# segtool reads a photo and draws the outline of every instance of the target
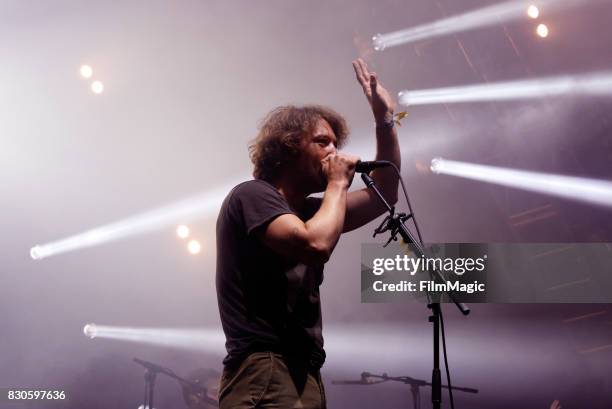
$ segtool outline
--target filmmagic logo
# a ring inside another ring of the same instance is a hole
[[[430,258],[423,256],[419,258],[410,257],[407,255],[398,255],[394,258],[375,258],[373,261],[373,274],[378,276],[388,271],[404,271],[413,276],[419,271],[436,271],[448,273],[452,272],[457,275],[461,276],[467,272],[475,271],[482,272],[485,268],[485,263],[487,256],[486,254],[479,258]]]
[[[470,283],[464,283],[457,281],[448,281],[441,283],[437,283],[434,281],[419,281],[417,287],[417,283],[403,280],[397,283],[385,283],[382,281],[375,281],[373,284],[374,291],[379,292],[459,292],[469,294],[473,294],[479,292],[485,292],[485,284],[477,281]]]

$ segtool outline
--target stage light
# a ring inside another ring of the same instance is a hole
[[[161,328],[124,327],[100,325],[95,325],[95,338],[100,339],[111,339],[153,345],[198,351],[222,354],[224,351],[224,346],[225,340],[223,332],[217,328],[205,329],[183,329]],[[94,326],[94,324],[88,324],[84,327]],[[88,337],[93,338],[91,335],[85,334]]]
[[[177,227],[176,232],[179,238],[184,239],[188,237],[190,232],[189,228],[185,225],[181,225]]]
[[[31,258],[36,260],[37,259],[43,258],[45,256],[42,254],[41,247],[39,246],[35,246],[30,249],[30,254]]]
[[[82,65],[80,68],[80,75],[84,78],[91,78],[93,74],[93,70],[91,66],[87,65]]]
[[[430,104],[475,102],[482,101],[496,101],[541,98],[565,95],[594,95],[599,96],[612,94],[612,71],[595,73],[531,79],[506,82],[482,84],[412,91],[405,90],[398,93],[399,102],[404,105],[425,105]]]
[[[431,168],[434,173],[449,175],[520,189],[547,195],[603,206],[612,207],[612,182],[609,181],[527,171],[446,160],[439,158],[434,158],[431,164]]]
[[[430,170],[434,173],[438,174],[439,172],[439,164],[442,159],[440,158],[433,158],[431,162]]]
[[[378,51],[399,45],[412,43],[418,41],[427,40],[441,36],[495,25],[524,18],[525,14],[525,1],[510,1],[489,6],[421,25],[397,31],[373,36],[372,41],[373,48]],[[583,0],[566,0],[562,1],[548,0],[541,0],[540,6],[545,5],[549,8],[559,9],[581,4]],[[531,5],[527,10],[528,17],[537,18],[541,12],[537,6]]]
[[[188,246],[188,251],[192,254],[196,254],[200,253],[201,249],[201,247],[200,243],[196,240],[192,240],[188,243],[187,248]]]
[[[416,373],[430,371],[431,332],[426,327],[410,328],[389,323],[383,324],[372,323],[361,325],[354,325],[334,323],[325,331],[326,364],[328,368],[340,368],[354,370],[360,372],[367,368],[371,370],[389,370],[398,371],[405,370],[407,363]],[[225,337],[220,326],[196,329],[122,327],[96,325],[96,343],[106,339],[210,354],[220,358],[225,355]],[[454,333],[459,352],[453,356],[460,366],[473,364],[474,357],[483,357],[490,364],[505,368],[510,371],[517,371],[527,363],[549,369],[551,376],[561,370],[554,358],[555,354],[542,354],[534,347],[535,341],[526,343],[527,347],[513,344],[503,337],[494,338],[494,348],[490,341],[475,341],[473,333],[460,328]],[[509,362],[499,352],[500,344],[506,350],[516,349],[517,358]],[[536,333],[525,335],[530,340],[543,340],[549,339],[550,333]]]
[[[386,47],[386,41],[383,37],[382,34],[379,33],[372,37],[372,41],[374,50],[379,51],[383,51]]]
[[[530,18],[535,19],[537,19],[538,18],[540,13],[538,7],[534,5],[530,5],[527,10],[527,14]]]
[[[171,204],[167,206],[144,212],[134,216],[109,224],[97,227],[87,231],[65,238],[41,245],[37,245],[31,248],[30,254],[33,259],[39,259],[104,243],[164,228],[179,222],[210,217],[216,214],[224,198],[233,186],[246,179],[246,177],[206,193]]]
[[[95,324],[86,324],[83,329],[83,331],[84,335],[90,338],[95,338],[97,334],[97,329]]]
[[[538,36],[542,37],[540,38],[545,38],[549,35],[549,31],[548,27],[544,24],[539,24],[537,27],[536,31]]]
[[[104,86],[102,82],[100,81],[93,81],[91,85],[91,90],[96,94],[100,94],[103,92],[104,88]]]

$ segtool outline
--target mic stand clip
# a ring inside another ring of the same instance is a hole
[[[376,235],[383,233],[390,230],[390,237],[387,242],[382,246],[385,247],[393,241],[397,241],[397,234],[399,233],[400,227],[399,229],[400,224],[404,224],[408,220],[414,216],[412,214],[408,214],[402,213],[395,214],[395,207],[390,205],[389,215],[387,215],[380,225],[376,228],[372,237],[376,237]]]

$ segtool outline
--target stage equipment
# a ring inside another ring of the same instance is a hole
[[[586,2],[582,0],[565,0],[561,1],[549,0],[541,0],[537,2],[538,6],[532,5],[523,1],[511,1],[493,5],[452,16],[414,27],[388,33],[375,35],[372,39],[373,48],[378,51],[396,46],[430,39],[442,36],[501,24],[515,20],[527,18],[537,18],[540,14],[540,10],[545,7],[549,11],[579,5]]]
[[[530,5],[527,10],[527,14],[530,18],[535,19],[537,19],[538,18],[540,13],[538,7],[534,5]]]
[[[96,94],[101,94],[104,90],[104,85],[101,81],[97,80],[92,82],[91,87],[92,92]]]
[[[208,217],[217,212],[228,191],[239,182],[229,185],[223,186],[203,194],[179,201],[175,203],[139,214],[113,223],[97,227],[75,235],[45,244],[33,246],[29,253],[33,259],[39,259],[84,248],[89,247],[124,238],[157,230],[185,221]]]
[[[518,170],[449,160],[434,158],[431,162],[431,171],[436,174],[450,175],[524,190],[597,205],[612,207],[612,182],[603,180],[585,178]]]
[[[549,33],[549,29],[548,29],[547,25],[543,24],[539,24],[536,29],[536,33],[541,37],[544,38],[548,37]]]
[[[196,255],[194,254],[199,254],[201,250],[201,244],[196,240],[190,240],[187,246],[190,253]]]
[[[390,232],[390,237],[387,244],[392,240],[397,240],[397,233],[418,257],[425,257],[423,240],[414,215],[400,171],[395,164],[391,163],[397,174],[411,214],[395,213],[395,207],[389,204],[376,186],[374,180],[366,173],[362,173],[361,177],[366,186],[373,191],[383,205],[387,210],[388,214],[379,227],[375,229],[373,237],[384,232]],[[433,357],[432,384],[432,403],[434,409],[440,409],[441,401],[441,377],[439,365],[439,353],[440,328],[441,326],[445,364],[451,405],[454,409],[454,403],[449,369],[447,360],[444,325],[442,312],[439,301],[427,293],[428,302],[427,306],[433,314],[427,319],[433,324]],[[463,315],[468,315],[470,311],[466,305],[457,301],[451,293],[445,293],[448,297],[457,307]],[[404,223],[409,219],[413,220],[418,236],[418,242]],[[430,270],[431,278],[440,282],[446,282],[438,270]]]
[[[190,383],[179,380],[182,390],[184,399],[189,409],[209,409],[218,407],[218,399],[219,387],[221,375],[220,371],[209,368],[198,368],[185,377]]]
[[[118,340],[190,350],[197,351],[223,354],[225,351],[224,347],[225,339],[223,332],[218,329],[177,329],[155,328],[136,328],[98,325],[94,324],[88,324],[82,329],[87,337],[99,339],[101,338]]]
[[[389,381],[395,381],[410,385],[414,409],[420,409],[420,386],[433,387],[432,383],[427,382],[427,381],[406,376],[391,377],[384,373],[381,375],[372,374],[368,372],[362,372],[360,380],[338,380],[330,382],[336,385],[374,385]],[[453,386],[452,390],[460,391],[470,393],[478,393],[477,389]],[[441,385],[442,388],[449,389],[449,385]]]
[[[190,232],[189,228],[185,225],[181,225],[177,227],[176,232],[179,238],[184,239],[188,237]]]
[[[377,168],[387,167],[391,166],[391,162],[383,160],[377,161],[358,161],[355,168],[355,172],[362,173],[368,173]]]
[[[82,65],[79,70],[80,74],[83,78],[91,78],[93,74],[93,70],[91,66],[87,65]]]
[[[418,90],[404,90],[398,93],[399,104],[409,106],[435,104],[443,104],[471,102],[517,100],[552,97],[568,95],[611,96],[612,92],[612,71],[585,74],[561,76],[493,83]]]
[[[202,384],[188,380],[177,375],[171,370],[150,362],[135,358],[132,360],[145,368],[144,378],[145,380],[145,390],[143,408],[153,408],[154,389],[156,377],[160,373],[177,380],[185,387],[189,387],[198,397],[198,402],[202,402],[202,405],[194,406],[189,407],[218,407],[218,402],[215,400],[207,396],[207,390]]]
[[[84,335],[90,338],[95,338],[96,334],[96,325],[94,324],[86,324],[83,329],[83,331]]]

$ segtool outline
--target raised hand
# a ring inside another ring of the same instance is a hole
[[[393,120],[393,115],[396,106],[394,100],[386,89],[382,85],[379,81],[376,73],[369,71],[367,65],[363,59],[359,58],[352,62],[353,67],[358,81],[362,87],[365,94],[371,106],[376,122],[379,123]]]

